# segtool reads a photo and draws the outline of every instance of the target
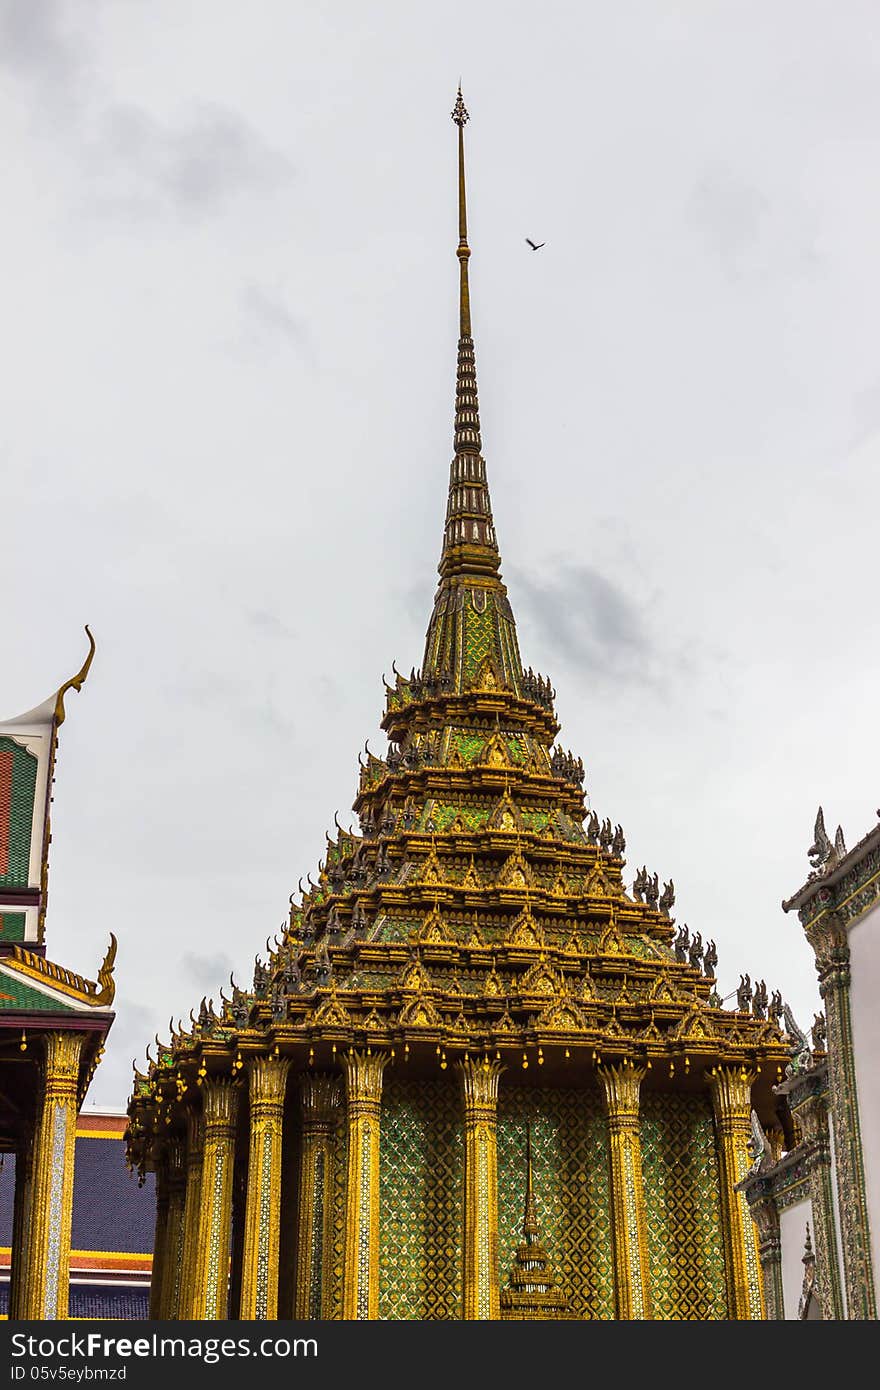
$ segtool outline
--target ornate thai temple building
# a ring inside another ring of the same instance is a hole
[[[778,1105],[792,1116],[795,1142],[782,1151],[756,1126],[753,1166],[743,1187],[758,1227],[770,1317],[876,1320],[877,1273],[880,1269],[880,1092],[876,1068],[880,1045],[880,825],[874,827],[848,853],[840,827],[831,843],[820,807],[809,854],[813,868],[805,884],[782,906],[786,912],[796,911],[814,955],[824,1010],[815,1017],[809,1040],[788,1014],[788,1028],[794,1042],[792,1059],[777,1090]]]
[[[47,959],[45,935],[50,834],[50,814],[59,729],[64,720],[66,693],[82,688],[94,653],[94,644],[89,633],[90,650],[82,669],[37,709],[0,724],[0,1155],[14,1157],[14,1193],[8,1261],[0,1260],[9,1276],[7,1307],[11,1318],[51,1319],[67,1317],[77,1117],[113,1019],[115,938],[93,982]]]
[[[791,1058],[776,999],[743,988],[733,1009],[723,1008],[715,988],[715,949],[673,922],[674,888],[643,868],[626,880],[624,831],[586,807],[583,763],[559,746],[553,687],[522,662],[514,617],[503,580],[482,445],[470,310],[464,160],[465,109],[460,92],[453,114],[458,133],[460,314],[453,451],[437,589],[420,667],[385,687],[386,754],[361,761],[354,832],[335,827],[313,885],[293,896],[288,927],[265,961],[257,957],[252,985],[201,1006],[135,1078],[127,1143],[133,1166],[156,1174],[157,1208],[151,1316],[168,1319],[762,1319],[768,1308],[756,1227],[742,1187],[755,1158],[752,1117],[783,1146],[795,1138],[774,1092]]]

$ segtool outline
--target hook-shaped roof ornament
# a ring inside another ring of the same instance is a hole
[[[76,675],[63,684],[57,693],[54,712],[56,727],[60,726],[65,720],[64,696],[71,689],[80,691],[90,669],[96,648],[94,639],[88,625],[85,625],[85,631],[89,641],[89,651],[81,668]]]

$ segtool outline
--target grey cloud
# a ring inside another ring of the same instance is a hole
[[[624,592],[605,576],[588,566],[569,564],[548,566],[547,575],[540,577],[517,571],[513,586],[515,603],[534,630],[541,631],[555,652],[556,659],[614,683],[637,681],[649,685],[657,680],[657,654],[638,607]]]
[[[241,307],[250,336],[261,344],[277,345],[281,341],[300,348],[304,347],[308,340],[308,332],[305,322],[291,312],[279,292],[272,292],[261,286],[253,284],[245,288],[241,296]]]
[[[233,964],[229,956],[222,952],[207,955],[185,952],[182,957],[181,964],[184,973],[197,989],[207,996],[213,996],[216,1004],[219,998],[219,988],[228,981],[233,970]]]
[[[30,0],[0,0],[0,62],[20,73],[28,72],[36,73],[45,79],[64,79],[79,66],[80,59],[77,45],[70,32],[63,30],[58,0],[42,0],[41,4]]]
[[[218,212],[239,194],[280,183],[288,178],[291,169],[285,157],[270,148],[263,138],[238,114],[226,108],[207,105],[197,109],[186,122],[175,125],[164,124],[138,106],[117,104],[104,111],[91,153],[96,172],[108,183],[105,201],[122,212],[148,214],[172,209],[185,216],[203,216]]]
[[[690,200],[690,211],[694,220],[729,270],[738,270],[759,239],[769,210],[768,200],[759,189],[751,185],[732,170],[718,167],[705,171],[696,184]]]
[[[68,117],[77,98],[77,90],[85,64],[85,52],[78,36],[65,21],[60,4],[55,0],[0,0],[0,64],[20,80],[29,84],[38,114],[43,117]]]
[[[115,1017],[111,1034],[115,1053],[127,1058],[129,1063],[133,1060],[142,1068],[144,1064],[144,1049],[146,1044],[153,1036],[155,1029],[150,1027],[155,1011],[120,994],[115,1001]]]
[[[294,638],[295,634],[276,614],[268,610],[251,610],[246,615],[246,621],[251,628],[265,636],[290,640]]]
[[[704,170],[695,183],[688,205],[689,216],[719,260],[727,276],[734,281],[777,275],[813,273],[821,260],[815,244],[814,213],[806,208],[791,192],[778,191],[772,200],[759,186],[732,168],[719,164]]]

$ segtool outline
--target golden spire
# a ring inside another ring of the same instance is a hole
[[[443,551],[440,569],[441,576],[460,574],[490,576],[496,574],[500,563],[494,528],[484,460],[481,455],[481,439],[469,297],[468,262],[471,253],[467,239],[466,193],[463,130],[469,116],[459,89],[451,117],[458,128],[458,166],[459,241],[457,252],[460,269],[460,325],[456,386],[454,444]]]
[[[460,337],[471,338],[471,327],[468,276],[468,261],[470,254],[467,238],[466,190],[464,148],[464,126],[469,119],[469,114],[463,102],[461,88],[459,85],[456,102],[452,112],[452,118],[458,129],[459,159],[459,243],[457,253],[460,265]]]

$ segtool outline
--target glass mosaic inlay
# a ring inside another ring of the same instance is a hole
[[[269,1268],[269,1247],[271,1215],[273,1136],[269,1128],[263,1131],[260,1178],[259,1228],[257,1259],[256,1297],[255,1315],[256,1319],[266,1319],[268,1310]]]
[[[66,1142],[68,1114],[66,1105],[57,1101],[54,1106],[51,1147],[52,1157],[52,1169],[49,1205],[49,1222],[44,1317],[52,1320],[57,1316],[59,1268],[61,1255],[61,1236]]]
[[[515,1251],[521,1239],[526,1177],[526,1123],[531,1122],[534,1191],[540,1235],[573,1319],[615,1319],[615,1308],[609,1165],[606,1122],[599,1088],[582,1090],[506,1085],[504,1077],[499,1088],[498,1137],[499,1271],[502,1288],[514,1262]]]
[[[392,1075],[385,1075],[382,1103],[382,1145],[380,1169],[380,1235],[379,1318],[439,1320],[461,1318],[462,1283],[463,1143],[461,1107],[458,1091],[451,1082],[401,1080]]]
[[[640,1103],[641,1152],[652,1307],[654,1319],[693,1320],[726,1319],[728,1315],[719,1167],[711,1105],[706,1096],[642,1091]]]

